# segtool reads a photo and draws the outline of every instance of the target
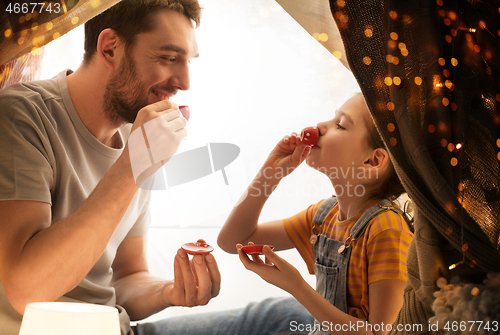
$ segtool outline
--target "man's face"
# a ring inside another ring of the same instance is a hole
[[[188,18],[181,14],[170,10],[163,10],[154,15],[151,19],[155,28],[151,31],[137,35],[133,46],[126,50],[119,67],[114,70],[107,84],[104,99],[105,111],[108,117],[114,122],[119,123],[125,121],[133,124],[139,110],[144,107],[175,95],[178,90],[189,90],[189,71],[188,66],[191,58],[197,57],[198,53],[193,26]]]

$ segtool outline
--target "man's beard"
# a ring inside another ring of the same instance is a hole
[[[112,74],[110,79],[106,86],[104,97],[104,111],[106,115],[113,123],[118,124],[125,122],[130,123],[134,122],[140,109],[148,105],[148,91],[144,89],[145,85],[138,79],[135,62],[127,53],[124,58],[118,69]]]

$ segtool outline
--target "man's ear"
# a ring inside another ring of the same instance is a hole
[[[383,148],[378,148],[373,150],[372,149],[370,156],[364,161],[363,165],[368,171],[372,171],[376,170],[378,175],[382,174],[383,176],[389,168],[390,164],[390,158],[388,152]]]
[[[118,61],[116,55],[116,50],[118,46],[119,38],[116,33],[113,29],[107,28],[102,31],[99,35],[97,43],[97,53],[96,51],[97,56],[108,68],[112,68],[118,65]]]

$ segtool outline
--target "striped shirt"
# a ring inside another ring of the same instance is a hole
[[[351,244],[352,250],[348,269],[347,288],[347,298],[348,314],[363,320],[367,320],[369,313],[368,292],[368,285],[374,282],[385,279],[399,279],[403,281],[407,280],[406,258],[409,245],[413,235],[409,229],[403,217],[390,210],[377,216],[369,223],[365,233]],[[314,264],[313,247],[309,241],[314,224],[313,219],[322,202],[322,201],[293,216],[283,220],[284,225],[288,235],[306,263],[310,273],[314,274]],[[349,237],[351,228],[360,217],[363,211],[351,218],[344,221],[338,219],[338,203],[326,216],[321,226],[316,225],[315,232],[326,235],[326,237],[344,242]]]

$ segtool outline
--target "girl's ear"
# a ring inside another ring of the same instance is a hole
[[[370,157],[365,160],[363,164],[365,168],[371,171],[377,171],[377,176],[381,174],[384,175],[388,169],[390,165],[390,160],[388,152],[383,148],[379,148],[372,150]]]
[[[118,46],[119,39],[116,33],[113,29],[108,28],[101,31],[101,32],[98,38],[97,45],[97,53],[96,51],[97,56],[108,68],[112,68],[118,65],[118,61],[116,55],[116,50]]]

